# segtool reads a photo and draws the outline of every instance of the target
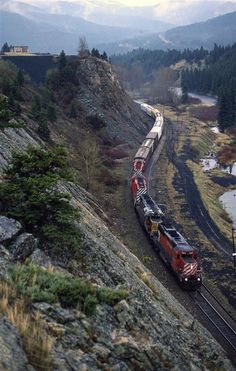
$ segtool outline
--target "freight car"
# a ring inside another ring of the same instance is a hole
[[[144,171],[145,163],[146,162],[142,159],[135,159],[133,162],[132,175],[138,175],[138,174],[142,175]]]

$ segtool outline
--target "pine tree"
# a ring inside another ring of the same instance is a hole
[[[18,87],[22,87],[24,84],[24,75],[22,71],[22,70],[19,69],[17,73],[16,82],[16,84]]]
[[[0,95],[0,129],[2,129],[9,126],[9,122],[10,120],[13,116],[12,112],[10,110],[8,99],[7,97],[1,94]]]
[[[69,115],[70,118],[76,118],[77,117],[77,113],[76,108],[74,103],[72,102],[70,106],[70,110]]]
[[[61,70],[66,67],[67,63],[66,56],[64,50],[62,50],[59,56],[58,66],[59,70]]]
[[[40,117],[38,121],[38,133],[41,138],[46,141],[49,142],[51,141],[50,134],[50,130],[48,126],[47,120],[45,114],[41,113]]]
[[[38,96],[34,96],[33,99],[31,107],[31,114],[33,118],[33,119],[38,120],[40,119],[41,109],[41,105],[40,98]]]
[[[26,231],[32,233],[39,238],[41,246],[48,250],[61,251],[64,255],[69,252],[73,254],[78,249],[81,238],[80,231],[76,228],[74,223],[79,217],[78,211],[70,205],[70,195],[59,192],[56,187],[58,182],[63,179],[68,180],[72,180],[72,176],[68,166],[67,155],[64,149],[60,148],[56,148],[52,150],[44,150],[40,148],[29,147],[27,152],[13,153],[11,162],[6,171],[6,180],[0,184],[1,212],[5,215],[12,217],[20,221]]]
[[[224,132],[224,130],[233,125],[232,118],[233,120],[233,114],[232,110],[233,108],[232,99],[232,95],[229,89],[222,91],[221,92],[218,99],[219,112],[218,117],[218,123],[220,131]]]
[[[107,61],[108,61],[108,57],[105,51],[104,51],[102,55],[102,59],[106,60]]]
[[[48,120],[52,121],[56,121],[57,117],[56,114],[55,106],[51,103],[50,102],[47,108],[47,112],[46,115]]]
[[[5,42],[2,47],[1,49],[1,53],[10,52],[10,48],[7,42]]]

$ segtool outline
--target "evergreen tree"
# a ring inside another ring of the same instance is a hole
[[[2,94],[8,96],[12,93],[12,83],[8,77],[7,76],[3,76],[1,83],[1,86]]]
[[[98,58],[101,58],[101,56],[98,50],[98,49],[93,48],[91,51],[91,55]]]
[[[5,42],[1,49],[1,53],[10,52],[10,48],[7,42]]]
[[[77,113],[76,108],[74,103],[72,102],[70,106],[70,110],[69,115],[70,118],[76,118],[77,117]]]
[[[55,121],[57,119],[55,107],[52,103],[49,103],[48,108],[47,106],[47,111],[46,115],[48,120],[53,121]]]
[[[13,119],[13,115],[11,111],[9,106],[8,99],[7,97],[1,94],[0,95],[0,129],[2,129],[9,126],[9,122],[12,117]]]
[[[38,121],[38,133],[41,138],[46,141],[49,142],[51,141],[50,134],[50,130],[48,126],[47,120],[45,114],[41,113],[40,117]]]
[[[220,131],[224,132],[224,130],[233,125],[233,120],[232,122],[233,116],[233,111],[232,113],[233,106],[232,101],[232,97],[230,89],[226,89],[228,90],[223,90],[220,94],[218,100],[219,111],[218,118],[218,123]]]
[[[107,61],[108,61],[108,57],[105,51],[104,51],[102,55],[102,59],[106,60]]]
[[[22,71],[22,70],[19,69],[17,73],[16,82],[16,84],[18,87],[22,87],[24,84],[24,75]]]
[[[63,179],[72,180],[72,176],[68,166],[67,155],[64,149],[60,148],[56,148],[52,150],[44,150],[40,148],[29,147],[26,153],[13,153],[12,159],[10,164],[6,171],[6,180],[0,184],[1,212],[5,215],[15,218],[21,222],[26,232],[32,233],[39,238],[42,247],[55,251],[55,249],[62,252],[64,256],[66,252],[74,253],[78,248],[81,240],[80,233],[73,223],[79,218],[78,211],[70,205],[70,195],[59,192],[56,187],[58,182]]]
[[[59,70],[61,70],[66,67],[67,63],[66,56],[64,50],[62,50],[59,56],[58,66]]]
[[[38,120],[40,119],[41,111],[41,105],[40,98],[38,96],[34,96],[33,99],[31,107],[31,114],[33,118],[33,119]]]

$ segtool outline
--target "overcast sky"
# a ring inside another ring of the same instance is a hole
[[[186,24],[202,21],[227,13],[234,11],[236,11],[236,0],[17,0],[23,2],[41,7],[45,10],[48,10],[52,13],[58,13],[63,14],[63,9],[67,9],[63,4],[68,2],[82,5],[82,7],[71,8],[71,15],[77,15],[89,20],[95,21],[98,23],[102,21],[99,17],[95,17],[96,14],[107,13],[107,19],[111,14],[119,16],[130,14],[137,17],[137,15],[150,18],[158,18],[165,22],[177,25]],[[136,7],[135,11],[133,10],[129,10],[128,7]],[[11,4],[15,2],[11,0],[4,0]],[[141,10],[143,6],[145,9]],[[128,13],[130,11],[133,13]]]

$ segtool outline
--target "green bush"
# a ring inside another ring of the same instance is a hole
[[[34,302],[43,302],[52,303],[59,302],[63,307],[76,308],[76,307],[83,311],[88,315],[93,314],[98,303],[105,303],[109,305],[113,305],[128,296],[126,290],[113,290],[109,288],[97,288],[93,286],[87,281],[65,274],[56,272],[52,272],[32,264],[28,265],[15,266],[10,269],[11,281],[22,294],[27,296]]]
[[[78,210],[71,206],[70,201],[71,197],[67,194],[57,191],[57,182],[62,179],[69,180],[73,179],[67,160],[67,154],[65,150],[60,147],[49,150],[45,150],[38,148],[29,147],[26,153],[13,153],[12,160],[9,166],[6,170],[6,181],[0,184],[1,212],[7,216],[12,217],[20,221],[26,231],[32,233],[37,237],[44,248],[52,252],[73,253],[78,250],[81,239],[81,233],[74,223],[80,219]]]
[[[127,293],[126,291],[122,289],[116,290],[112,290],[108,288],[101,288],[97,293],[97,295],[99,302],[103,303],[104,302],[110,305],[114,305],[115,304],[121,300],[125,299],[127,295]]]

